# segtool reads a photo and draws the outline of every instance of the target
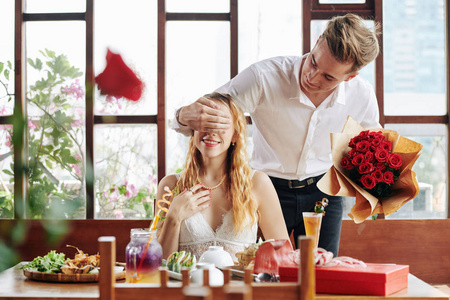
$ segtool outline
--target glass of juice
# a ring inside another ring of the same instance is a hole
[[[162,264],[162,246],[157,242],[156,231],[150,231],[146,229],[135,229],[131,229],[131,239],[126,248],[126,283],[160,283],[160,275],[159,268]]]
[[[308,236],[312,236],[313,238],[313,242],[315,246],[315,250],[318,246],[323,213],[307,212],[303,212],[303,217],[306,234]]]

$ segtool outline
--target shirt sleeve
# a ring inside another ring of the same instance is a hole
[[[370,85],[370,91],[369,100],[367,104],[367,109],[365,114],[363,120],[360,125],[367,129],[372,128],[380,128],[382,127],[379,122],[379,111],[377,99],[374,91],[372,87]]]
[[[218,88],[216,91],[217,92],[229,94],[238,104],[244,112],[250,113],[254,112],[258,104],[261,97],[261,79],[259,75],[258,76],[257,64],[255,64],[245,69],[224,85]]]

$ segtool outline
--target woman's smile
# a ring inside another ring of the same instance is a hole
[[[213,140],[211,139],[205,138],[201,141],[206,145],[204,146],[210,147],[214,147],[220,144],[220,141]]]

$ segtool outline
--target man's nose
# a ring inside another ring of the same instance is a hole
[[[310,73],[310,81],[312,81],[319,75],[319,71],[315,69],[313,69]]]

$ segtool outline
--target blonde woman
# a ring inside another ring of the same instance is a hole
[[[243,112],[228,95],[213,93],[204,97],[215,102],[217,108],[231,115],[233,121],[230,128],[220,133],[213,133],[194,131],[190,139],[188,152],[184,169],[182,173],[169,175],[162,179],[158,187],[157,199],[161,199],[165,185],[171,189],[177,188],[181,192],[174,197],[164,222],[158,225],[158,240],[163,248],[163,257],[167,258],[172,252],[184,250],[195,254],[197,258],[212,245],[223,246],[232,256],[236,262],[235,253],[244,250],[245,245],[256,242],[258,225],[265,239],[289,239],[277,194],[270,179],[265,173],[258,171],[253,171],[248,164],[246,145],[247,128]]]

